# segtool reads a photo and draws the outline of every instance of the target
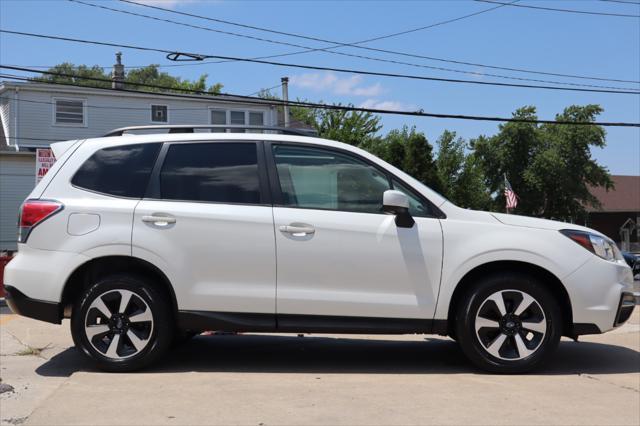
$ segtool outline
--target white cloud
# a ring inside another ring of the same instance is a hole
[[[339,95],[366,96],[368,97],[377,96],[384,92],[383,86],[379,83],[366,86],[362,85],[363,81],[363,77],[357,75],[344,78],[340,78],[334,72],[326,72],[322,73],[308,73],[291,76],[290,81],[291,85],[299,88],[308,89],[319,92],[326,91]]]
[[[398,111],[414,111],[418,109],[415,105],[410,104],[406,104],[398,101],[386,100],[367,99],[358,106],[362,108],[379,109]]]

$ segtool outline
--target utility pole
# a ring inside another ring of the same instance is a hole
[[[288,95],[288,81],[289,81],[288,77],[281,77],[282,89],[282,95],[284,103],[283,111],[284,117],[284,126],[288,128],[290,125],[290,121],[288,101],[289,100]]]

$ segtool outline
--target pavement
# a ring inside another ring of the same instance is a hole
[[[331,424],[343,425],[482,424],[567,424],[598,425],[603,424],[640,425],[640,309],[636,309],[630,321],[619,329],[603,335],[584,336],[579,343],[563,339],[553,359],[546,367],[531,374],[505,376],[485,374],[468,364],[455,342],[447,338],[418,335],[397,336],[277,335],[254,334],[199,336],[171,352],[163,362],[151,369],[136,373],[119,374],[98,372],[72,345],[67,320],[61,326],[44,323],[13,315],[5,307],[0,309],[0,391],[7,385],[13,389],[0,393],[0,424],[49,425],[137,425],[232,424],[255,425],[308,425]]]

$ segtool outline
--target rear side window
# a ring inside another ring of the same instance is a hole
[[[102,149],[93,154],[80,168],[70,182],[75,186],[89,190],[116,196],[139,198],[144,196],[148,181],[158,153],[162,143],[151,143],[120,146]]]
[[[201,143],[187,144],[181,143],[170,146],[160,173],[160,190],[162,199],[175,200],[228,203],[259,204],[260,200],[259,180],[256,147],[256,143]]]

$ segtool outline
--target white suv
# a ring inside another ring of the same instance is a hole
[[[52,144],[58,161],[23,203],[20,216],[19,252],[6,268],[4,279],[10,308],[18,314],[55,323],[69,316],[74,343],[103,369],[113,371],[136,370],[159,358],[177,338],[205,330],[255,332],[404,334],[431,333],[452,336],[473,363],[491,372],[523,372],[538,366],[552,354],[562,335],[571,337],[608,331],[626,321],[633,311],[632,273],[613,242],[602,234],[575,224],[462,209],[406,174],[365,151],[346,144],[283,132],[225,133],[195,132],[190,127],[175,127],[173,133],[125,134],[122,129],[107,137]]]

